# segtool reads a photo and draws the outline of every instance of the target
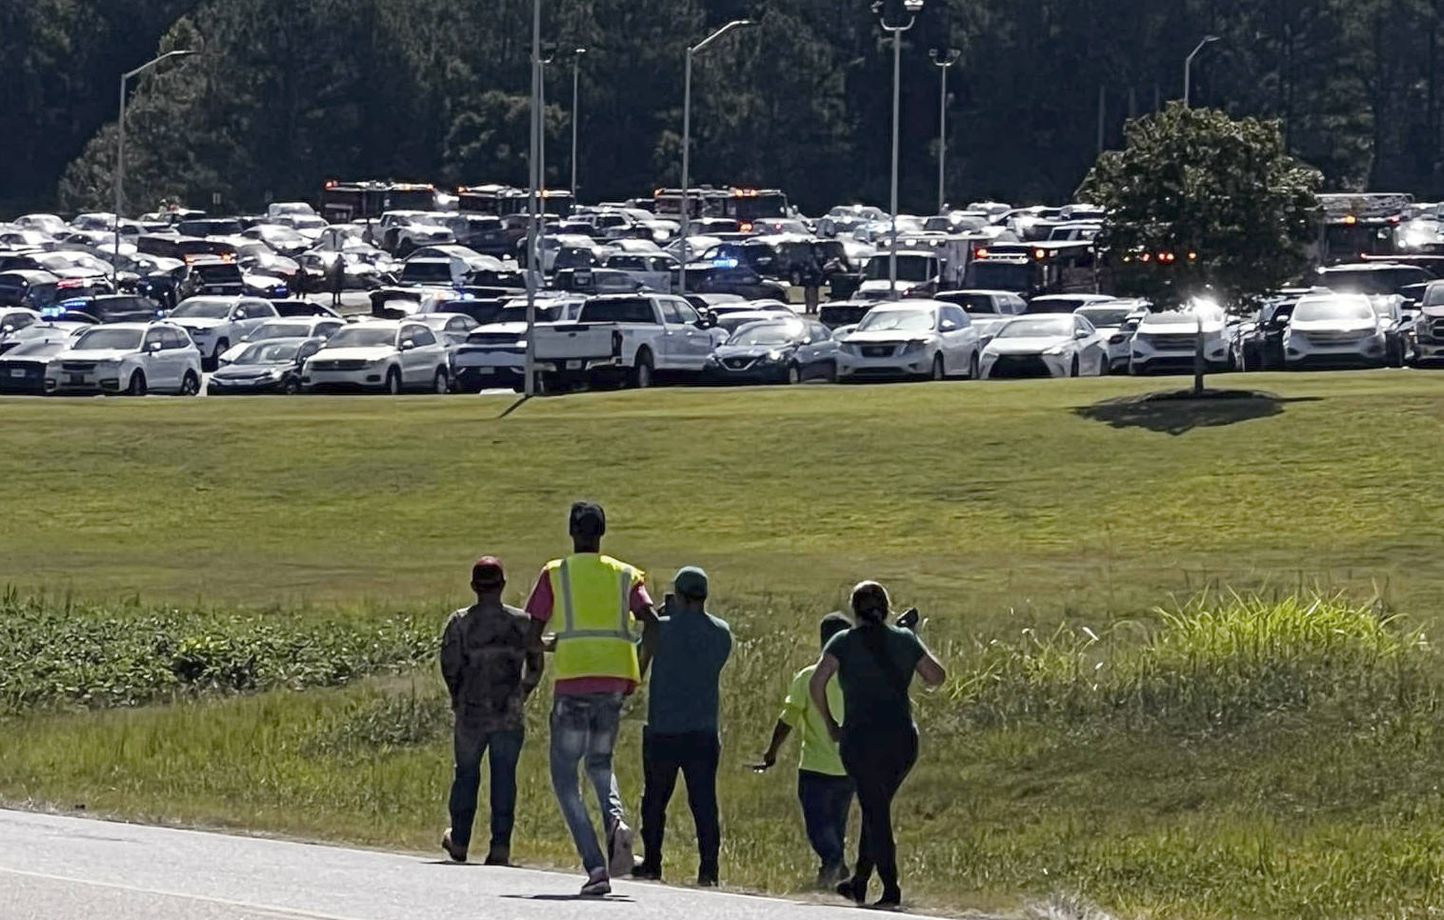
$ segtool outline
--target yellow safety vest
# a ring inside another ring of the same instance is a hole
[[[551,581],[554,603],[560,607],[562,626],[558,632],[553,672],[558,680],[596,677],[626,679],[636,683],[641,682],[636,642],[631,629],[633,619],[630,604],[633,587],[644,577],[642,572],[608,556],[595,554],[578,554],[548,563],[546,570]]]

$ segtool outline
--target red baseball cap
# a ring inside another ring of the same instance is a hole
[[[472,579],[474,583],[483,586],[495,586],[505,583],[505,574],[503,565],[500,559],[494,556],[487,555],[481,557],[474,563],[472,571]]]

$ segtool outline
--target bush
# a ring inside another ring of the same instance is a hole
[[[183,695],[246,692],[278,687],[301,688],[342,684],[360,676],[411,666],[436,654],[436,628],[403,615],[372,622],[361,618],[299,621],[281,616],[124,605],[88,605],[42,597],[23,597],[12,591],[0,597],[0,714],[65,704],[93,707],[135,706]]]
[[[996,725],[1039,719],[1061,719],[1081,726],[1094,723],[1189,733],[1227,731],[1268,712],[1305,710],[1328,703],[1363,714],[1437,707],[1437,690],[1428,672],[1433,655],[1422,633],[1368,606],[1351,605],[1340,598],[1268,599],[1237,596],[1203,597],[1172,611],[1161,611],[1155,628],[1121,623],[1101,635],[1086,627],[1062,626],[1046,637],[1027,629],[1019,642],[991,641],[977,645],[950,689],[957,717],[969,725]]]

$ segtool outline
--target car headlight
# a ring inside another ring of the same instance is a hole
[[[1043,355],[1056,357],[1064,354],[1066,350],[1066,346],[1058,345],[1043,351]]]
[[[765,361],[774,363],[784,361],[788,356],[788,352],[783,349],[775,349],[764,355]]]
[[[280,380],[285,374],[285,368],[274,368],[269,371],[268,376],[273,380]]]
[[[840,349],[843,353],[854,356],[858,354],[857,346],[849,343],[844,343],[840,345]]]
[[[903,348],[901,353],[905,355],[918,353],[924,350],[927,343],[922,340],[914,340],[906,343]]]

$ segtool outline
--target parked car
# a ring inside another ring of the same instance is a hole
[[[625,381],[640,389],[652,385],[655,373],[700,374],[714,346],[708,322],[684,298],[668,295],[604,295],[587,300],[574,323],[562,323],[536,328],[534,353],[547,389],[563,388],[581,381],[598,382]]]
[[[118,294],[92,297],[68,298],[57,303],[50,312],[60,311],[76,319],[85,317],[96,323],[148,323],[160,318],[163,312],[159,304],[147,296],[135,294]]]
[[[961,307],[929,300],[913,300],[875,306],[840,344],[838,378],[844,380],[909,377],[939,380],[952,375],[978,376],[980,359],[978,333]]]
[[[1209,373],[1229,370],[1234,349],[1226,314],[1215,305],[1199,303],[1188,309],[1150,313],[1140,322],[1131,342],[1129,372],[1136,375],[1163,373],[1191,373],[1194,369],[1198,333],[1201,328],[1204,339],[1204,360]]]
[[[1235,346],[1236,360],[1239,369],[1247,371],[1274,371],[1284,369],[1284,349],[1283,342],[1292,313],[1299,299],[1291,296],[1272,299],[1264,304],[1256,317],[1240,326]]]
[[[126,323],[99,325],[81,334],[47,364],[44,387],[48,394],[79,393],[99,393],[138,396],[153,392],[168,392],[184,395],[197,395],[200,390],[202,375],[201,354],[183,327],[168,322]]]
[[[974,289],[944,292],[936,295],[935,299],[941,302],[954,304],[961,307],[968,314],[979,334],[980,344],[986,345],[999,328],[1011,318],[1026,311],[1027,301],[1014,292]]]
[[[278,317],[275,309],[267,300],[245,297],[217,297],[206,296],[188,298],[177,305],[167,318],[185,328],[205,357],[207,368],[214,367],[233,343],[241,341],[249,331],[267,320]]]
[[[42,395],[46,392],[45,387],[46,370],[51,360],[67,347],[64,340],[21,342],[0,354],[0,395]]]
[[[411,388],[446,393],[451,389],[448,352],[428,326],[414,321],[370,320],[347,326],[331,337],[324,346],[303,364],[302,383],[307,390],[343,389],[370,390],[395,394]]]
[[[26,308],[8,308],[0,307],[0,353],[4,353],[8,348],[24,340],[17,337],[28,327],[42,321],[40,312]]]
[[[526,308],[524,304],[504,307],[494,321],[476,327],[454,351],[452,360],[456,388],[464,392],[476,392],[491,387],[507,387],[519,392],[524,389],[527,340]],[[585,300],[567,297],[537,300],[535,318],[537,325],[576,321]]]
[[[314,338],[324,342],[347,324],[343,320],[324,317],[297,317],[266,320],[245,333],[240,342],[228,349],[219,359],[219,367],[235,362],[242,351],[252,344],[263,341],[295,338],[306,339]]]
[[[819,306],[818,315],[820,321],[835,332],[843,327],[856,325],[874,308],[879,304],[875,301],[830,301]]]
[[[1002,379],[1007,378],[1100,376],[1108,372],[1109,360],[1106,340],[1085,316],[1075,313],[1071,315],[1061,314],[1026,315],[1009,320],[995,334],[983,351],[980,368],[984,379]]]
[[[1382,367],[1388,362],[1388,334],[1368,296],[1359,295],[1321,294],[1302,297],[1293,310],[1283,340],[1285,369],[1292,370],[1314,367]]]
[[[778,383],[795,384],[814,379],[837,380],[838,346],[830,330],[815,320],[796,318],[752,322],[741,327],[709,357],[704,367],[704,380],[714,383]]]
[[[323,346],[323,339],[291,337],[263,339],[239,346],[230,353],[235,356],[210,376],[207,385],[207,395],[251,395],[269,393],[295,394],[301,390],[301,371],[303,363]]]
[[[1113,296],[1093,294],[1062,294],[1058,295],[1047,295],[1035,297],[1028,301],[1026,314],[1045,314],[1049,313],[1066,314],[1076,312],[1079,308],[1095,304],[1106,303],[1114,300]]]
[[[0,306],[23,306],[38,310],[52,306],[62,295],[59,287],[60,279],[50,272],[38,269],[15,268],[0,271]]]
[[[1148,301],[1135,299],[1119,299],[1080,306],[1074,313],[1087,319],[1104,339],[1108,354],[1108,364],[1105,373],[1125,373],[1129,365],[1131,342],[1138,326],[1150,311],[1151,306]]]

